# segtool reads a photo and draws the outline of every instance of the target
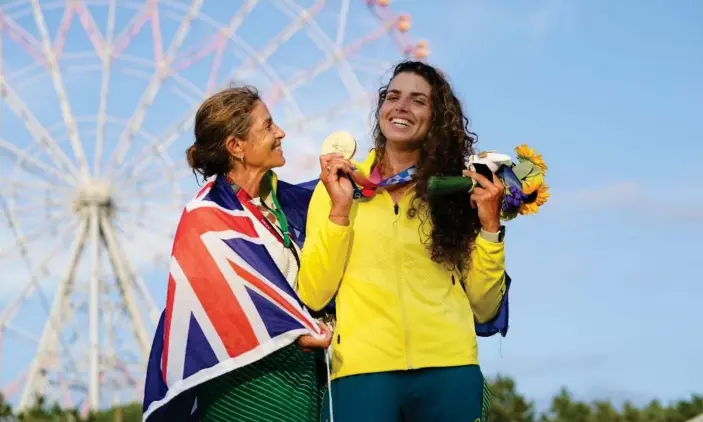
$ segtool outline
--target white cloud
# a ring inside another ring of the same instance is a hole
[[[577,190],[561,197],[557,196],[557,201],[563,201],[572,206],[603,206],[622,205],[634,203],[643,196],[643,192],[637,183],[629,181],[622,181],[598,187],[590,187]]]
[[[703,222],[703,196],[691,197],[688,193],[697,191],[688,187],[679,188],[675,191],[654,185],[645,185],[631,181],[620,181],[596,187],[590,187],[562,193],[558,191],[552,193],[550,200],[555,206],[584,209],[616,210],[631,213],[635,213],[640,216],[656,218],[670,218],[692,222]],[[663,197],[662,192],[667,192]]]

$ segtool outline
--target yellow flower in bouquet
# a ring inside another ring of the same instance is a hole
[[[537,191],[544,183],[544,176],[542,172],[537,172],[527,176],[522,182],[522,190],[526,195],[530,195]]]
[[[534,171],[532,171],[522,179],[522,190],[526,195],[530,195],[537,191],[544,182],[544,179],[547,167],[542,157],[542,154],[537,154],[534,148],[529,147],[526,143],[514,148],[519,162],[527,162],[532,164]]]
[[[536,198],[533,202],[523,203],[520,207],[519,212],[521,215],[525,215],[534,214],[538,212],[540,206],[546,203],[550,195],[548,186],[545,184],[541,184],[536,191]]]
[[[501,217],[502,221],[508,221],[520,215],[536,214],[541,206],[545,204],[550,196],[548,187],[545,183],[545,177],[547,166],[543,159],[541,154],[536,154],[535,149],[523,144],[515,148],[517,159],[515,163],[508,156],[490,151],[472,155],[467,162],[467,167],[482,165],[495,173],[500,179],[505,187],[503,202],[501,208]],[[445,195],[463,191],[471,191],[477,183],[473,179],[461,176],[434,176],[429,179],[428,188],[430,195]]]
[[[535,149],[530,147],[527,144],[523,144],[515,148],[516,154],[519,161],[528,161],[540,168],[542,170],[542,174],[546,173],[548,168],[545,162],[543,161],[542,154],[536,154]]]

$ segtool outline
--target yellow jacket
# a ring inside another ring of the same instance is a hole
[[[420,218],[408,218],[407,213],[414,191],[410,188],[395,206],[389,193],[380,189],[372,199],[355,201],[351,211],[349,226],[339,226],[328,219],[331,201],[323,185],[319,183],[314,192],[309,207],[305,243],[302,251],[298,285],[298,293],[302,301],[313,310],[320,310],[336,295],[337,323],[333,340],[332,379],[357,374],[421,368],[478,364],[477,344],[474,321],[484,322],[494,317],[498,310],[505,290],[504,244],[490,241],[478,235],[468,271],[463,274],[433,262],[419,236]],[[368,174],[374,161],[373,150],[365,161],[357,166],[362,173]]]

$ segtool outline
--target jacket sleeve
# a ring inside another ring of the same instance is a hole
[[[504,242],[495,242],[485,239],[480,233],[476,239],[474,248],[470,256],[470,263],[463,276],[465,281],[464,288],[472,308],[476,322],[483,323],[493,318],[498,312],[506,290],[505,267],[505,255]]]
[[[298,295],[305,305],[314,311],[318,311],[324,308],[332,299],[335,295],[341,282],[347,259],[351,242],[352,226],[339,226],[328,219],[331,208],[331,201],[323,185],[319,182],[313,193],[309,207],[306,228],[306,239],[302,249],[300,269],[297,283]]]

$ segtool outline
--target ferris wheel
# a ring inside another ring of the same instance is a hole
[[[140,400],[144,368],[163,298],[172,235],[183,205],[198,186],[185,164],[184,152],[191,139],[194,112],[206,96],[234,82],[252,84],[260,89],[276,121],[288,132],[284,145],[288,161],[281,177],[298,182],[312,176],[320,142],[330,130],[347,129],[362,139],[369,131],[370,104],[384,73],[402,57],[425,58],[429,46],[409,40],[410,16],[393,14],[388,0],[118,0],[9,0],[0,5],[0,386],[6,399],[24,409],[40,395],[63,406],[91,409]]]

